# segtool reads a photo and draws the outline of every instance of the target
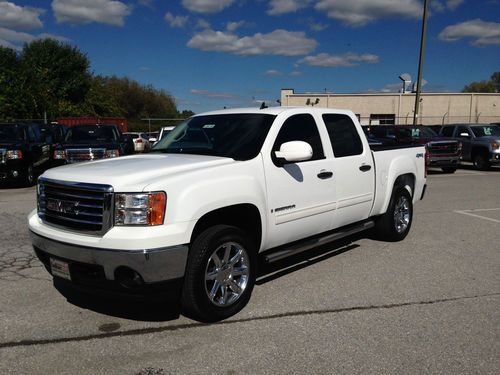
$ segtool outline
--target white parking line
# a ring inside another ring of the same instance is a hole
[[[495,219],[475,214],[472,212],[476,212],[495,211],[500,210],[500,208],[492,208],[488,209],[482,209],[462,210],[457,210],[453,212],[457,213],[474,217],[498,223],[500,223],[500,220]]]

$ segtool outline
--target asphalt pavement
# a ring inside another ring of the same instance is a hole
[[[175,302],[153,303],[91,299],[55,289],[51,277],[34,255],[29,240],[26,217],[35,206],[35,188],[0,189],[0,374],[232,374],[499,374],[500,367],[500,167],[483,173],[466,167],[451,175],[433,173],[429,175],[426,197],[415,206],[414,221],[410,234],[404,241],[396,243],[379,242],[363,235],[325,246],[261,271],[249,305],[236,316],[217,324],[201,324],[180,315]]]

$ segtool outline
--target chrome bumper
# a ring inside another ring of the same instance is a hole
[[[129,267],[139,273],[142,277],[145,283],[152,283],[165,281],[180,278],[184,276],[187,259],[188,249],[188,245],[181,245],[169,247],[152,249],[132,250],[106,249],[87,247],[56,241],[47,238],[30,231],[30,235],[33,246],[53,256],[74,261],[103,267],[105,276],[107,280],[115,280],[114,271],[121,266]]]

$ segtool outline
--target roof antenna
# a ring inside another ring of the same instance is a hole
[[[267,108],[269,107],[265,104],[265,101],[263,101],[260,107],[261,110]]]

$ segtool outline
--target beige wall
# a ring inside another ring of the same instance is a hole
[[[411,93],[404,94],[394,93],[360,94],[297,93],[292,89],[281,89],[281,106],[295,106],[312,105],[330,108],[349,109],[360,116],[362,124],[370,124],[370,114],[393,114],[396,118],[395,122],[401,124],[411,124],[413,120],[413,115],[415,99],[415,94]],[[419,111],[420,117],[418,122],[427,125],[467,122],[481,122],[485,123],[500,122],[500,94],[496,93],[491,94],[481,93],[422,93]]]

